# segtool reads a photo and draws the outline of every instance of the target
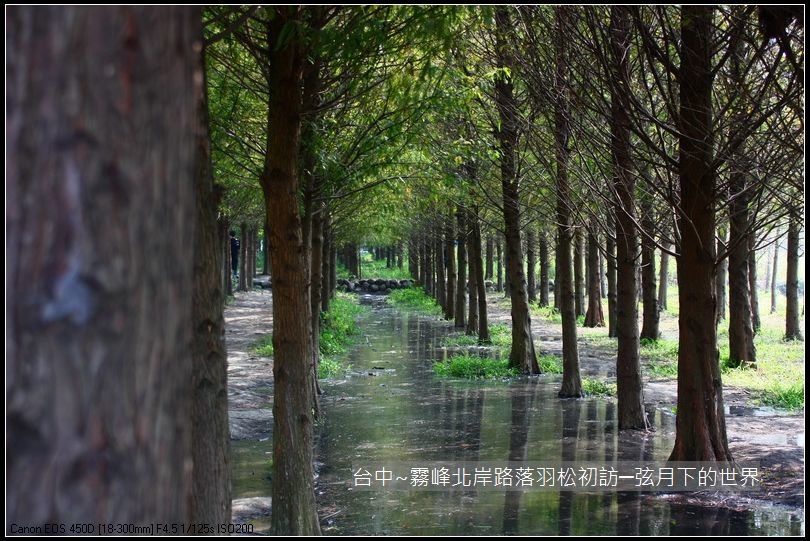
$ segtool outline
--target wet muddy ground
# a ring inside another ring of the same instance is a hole
[[[329,534],[424,534],[436,535],[494,533],[544,534],[774,534],[803,535],[804,417],[749,406],[745,392],[726,390],[729,441],[737,460],[759,460],[763,471],[763,491],[741,495],[710,493],[687,494],[466,491],[361,491],[353,487],[352,472],[365,465],[404,462],[462,461],[633,460],[664,460],[669,454],[674,436],[675,381],[645,382],[645,399],[655,431],[620,435],[615,428],[615,399],[560,400],[555,397],[560,377],[551,375],[500,382],[473,382],[435,378],[430,364],[445,353],[440,340],[454,329],[445,322],[387,307],[381,297],[364,296],[372,310],[361,319],[362,336],[346,361],[351,367],[345,378],[323,381],[323,418],[316,426],[317,494],[323,531]],[[249,346],[272,328],[270,293],[253,292],[240,295],[226,311],[229,358],[230,414],[234,456],[234,522],[252,522],[258,531],[268,527],[272,412],[272,361],[249,354]],[[616,353],[580,342],[582,373],[591,377],[614,378]],[[543,352],[560,353],[560,330],[553,325],[537,321],[532,324],[537,344]],[[508,321],[508,311],[493,297],[490,316],[491,322]]]

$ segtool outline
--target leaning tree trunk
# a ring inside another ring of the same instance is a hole
[[[556,95],[554,116],[555,120],[556,200],[556,210],[558,227],[557,264],[556,282],[559,288],[559,306],[562,319],[563,377],[561,389],[558,393],[560,397],[582,397],[582,388],[578,353],[572,251],[572,242],[574,235],[571,217],[571,194],[568,177],[568,164],[569,156],[568,143],[570,132],[567,90],[564,85],[565,73],[565,45],[563,23],[566,8],[555,7],[557,40],[556,47]]]
[[[540,282],[539,286],[540,290],[539,305],[546,308],[549,304],[549,290],[548,286],[549,282],[549,260],[547,234],[543,231],[539,234],[539,254],[540,276]]]
[[[588,269],[588,308],[586,313],[585,322],[585,327],[601,327],[605,326],[600,293],[600,276],[599,253],[598,239],[594,233],[595,229],[588,234],[588,256],[589,260]],[[595,228],[597,224],[593,222],[592,226]]]
[[[273,460],[271,528],[274,534],[308,535],[320,533],[314,494],[314,474],[312,460],[313,438],[313,388],[311,367],[310,308],[307,286],[308,278],[303,253],[302,223],[299,210],[297,161],[299,154],[301,119],[303,51],[295,34],[282,47],[270,46],[270,68],[268,72],[268,87],[274,89],[269,98],[267,155],[261,180],[270,227],[271,262],[274,271],[273,284],[274,360],[273,373],[275,385],[273,407]],[[279,8],[268,26],[269,44],[277,43],[286,25],[300,23],[302,15],[301,8],[289,7],[284,9]]]
[[[516,176],[517,128],[517,105],[514,96],[511,75],[499,71],[495,81],[495,99],[500,121],[500,127],[497,131],[497,137],[500,147],[500,165],[507,258],[507,270],[509,281],[512,327],[512,341],[509,359],[509,365],[525,373],[538,374],[540,370],[537,360],[532,334],[526,282],[523,267],[523,259],[520,234],[520,226],[518,180]],[[512,31],[508,8],[498,7],[496,11],[496,34],[498,65],[510,71],[515,65],[506,42],[508,33]]]
[[[198,119],[195,183],[195,200],[194,267],[192,287],[192,399],[191,416],[192,438],[192,462],[191,523],[226,523],[231,521],[230,435],[228,417],[227,357],[224,338],[225,330],[223,311],[222,252],[217,220],[218,189],[214,187],[205,70],[204,48],[197,67],[203,81],[195,87]],[[202,25],[199,25],[197,40],[202,43]]]
[[[679,72],[680,107],[679,118],[679,168],[680,184],[679,229],[681,235],[680,256],[678,260],[678,281],[681,306],[690,308],[679,311],[678,391],[675,445],[669,459],[675,461],[733,461],[727,442],[715,320],[714,267],[716,258],[714,237],[716,229],[714,211],[715,173],[713,168],[712,99],[713,73],[711,64],[713,7],[708,6],[683,6],[681,10],[681,64]]]
[[[616,190],[615,212],[616,222],[616,307],[618,414],[619,429],[646,429],[647,421],[643,404],[643,391],[639,353],[637,262],[638,246],[634,205],[634,192],[635,188],[634,165],[631,155],[629,104],[628,96],[631,13],[627,7],[611,7],[611,31],[612,73],[615,84],[611,86],[611,136],[614,182]]]
[[[800,219],[796,214],[798,211],[794,208],[790,214],[787,241],[787,253],[786,308],[786,327],[785,340],[803,340],[800,324],[799,315],[798,290],[798,266],[801,224]]]
[[[457,259],[458,275],[455,305],[455,319],[454,324],[455,328],[461,329],[465,328],[466,316],[466,288],[467,284],[466,239],[465,210],[459,206],[457,209],[457,224],[458,230],[457,245]]]
[[[486,288],[483,270],[482,243],[480,224],[478,217],[478,211],[475,206],[471,212],[472,226],[471,246],[470,259],[475,263],[471,265],[471,269],[474,267],[478,307],[477,313],[478,319],[478,327],[477,331],[479,344],[487,344],[491,343],[488,326]]]
[[[45,528],[49,524],[120,524],[144,527],[154,522],[187,524],[191,520],[193,371],[192,308],[195,223],[195,138],[198,133],[195,97],[200,91],[200,9],[181,7],[41,7],[11,6],[7,7],[6,60],[6,241],[6,523]],[[206,264],[206,279],[218,280],[217,257]],[[205,237],[212,242],[213,224],[206,223]],[[212,481],[219,482],[222,476],[212,472]]]

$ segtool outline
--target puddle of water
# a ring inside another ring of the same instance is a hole
[[[271,493],[272,487],[271,483],[272,465],[272,442],[269,438],[264,441],[243,440],[231,442],[232,474],[232,500],[245,498],[268,497]]]
[[[374,307],[360,324],[367,336],[346,361],[356,370],[348,379],[323,383],[325,419],[317,426],[318,498],[325,535],[397,534],[404,535],[550,534],[597,535],[751,534],[803,535],[804,518],[780,509],[740,511],[678,503],[640,493],[611,493],[593,494],[562,492],[427,491],[365,492],[352,490],[352,465],[442,461],[572,461],[665,460],[672,448],[675,415],[659,409],[648,410],[656,432],[645,434],[617,432],[615,401],[598,399],[558,400],[558,378],[543,376],[506,382],[446,380],[435,377],[430,364],[442,355],[440,341],[453,328],[448,324],[385,307],[375,297],[362,298]]]

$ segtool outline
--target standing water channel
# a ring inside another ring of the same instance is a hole
[[[804,521],[781,509],[731,510],[725,507],[700,506],[645,493],[590,493],[454,489],[438,492],[421,489],[363,491],[355,487],[353,472],[365,466],[417,462],[429,468],[435,462],[498,462],[666,460],[674,438],[674,415],[659,409],[648,412],[656,430],[650,433],[617,433],[614,401],[602,399],[558,400],[559,377],[551,375],[507,381],[472,381],[435,377],[432,362],[447,355],[441,340],[453,331],[452,324],[387,306],[383,297],[365,295],[361,301],[372,309],[359,322],[363,335],[346,362],[352,366],[346,378],[324,382],[323,418],[316,430],[317,495],[324,534],[340,535],[373,534],[454,535],[497,534],[564,534],[585,535],[616,534],[666,535],[679,534],[801,534]]]

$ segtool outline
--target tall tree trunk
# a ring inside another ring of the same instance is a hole
[[[574,277],[575,299],[575,313],[577,317],[585,315],[585,282],[584,259],[585,252],[584,247],[584,238],[580,227],[576,227],[573,234],[574,252]]]
[[[600,295],[602,299],[607,299],[607,294],[608,290],[607,285],[607,279],[605,266],[606,264],[604,254],[600,252],[599,255],[599,269],[600,291]]]
[[[247,224],[243,221],[240,225],[240,249],[238,265],[239,263],[239,271],[238,290],[243,292],[248,291],[247,280],[247,274],[246,265],[248,244],[249,244],[247,236]]]
[[[314,494],[314,476],[312,460],[313,436],[313,387],[311,366],[310,313],[301,219],[299,211],[297,162],[299,154],[301,119],[303,52],[295,34],[282,46],[276,46],[286,25],[300,23],[303,11],[298,7],[278,8],[268,27],[270,66],[268,70],[268,86],[273,90],[269,98],[267,155],[261,180],[270,227],[271,260],[274,271],[273,283],[274,365],[272,514],[271,527],[274,534],[309,535],[320,533]]]
[[[593,230],[589,232],[588,241],[588,256],[589,260],[588,271],[588,308],[586,313],[585,322],[585,327],[601,327],[605,326],[605,322],[602,307],[600,291],[600,281],[599,250],[598,239],[594,233],[598,224],[592,223]]]
[[[409,273],[417,284],[421,284],[420,268],[418,248],[418,245],[414,235],[411,235],[408,242],[408,259]]]
[[[606,260],[607,267],[606,276],[607,280],[608,318],[608,337],[614,338],[618,336],[617,325],[617,274],[616,251],[615,237],[616,231],[616,222],[614,217],[609,220],[610,227],[606,235]]]
[[[711,65],[713,8],[709,6],[682,6],[681,11],[681,64],[679,72],[680,107],[679,116],[679,163],[680,185],[679,229],[681,236],[680,256],[678,260],[678,280],[681,305],[690,308],[679,312],[678,394],[675,444],[669,460],[677,461],[733,461],[727,442],[715,321],[714,268],[716,258],[714,238],[716,230],[714,212],[715,172],[713,168],[712,99],[713,74]]]
[[[324,240],[323,236],[324,202],[316,202],[314,206],[314,212],[312,220],[310,268],[310,308],[312,347],[312,362],[313,380],[315,387],[315,399],[313,404],[316,414],[320,414],[320,407],[317,396],[322,393],[318,381],[320,354],[320,326],[322,301],[323,263],[323,250]],[[320,180],[316,180],[316,191],[320,190]]]
[[[555,265],[554,299],[554,309],[559,312],[561,312],[561,306],[560,302],[561,292],[560,269],[560,260],[559,262],[560,247],[559,242],[560,240],[558,232],[555,236],[555,251],[554,255]],[[569,244],[569,250],[570,248],[570,242]]]
[[[271,275],[270,262],[268,237],[269,239],[269,227],[268,222],[265,216],[264,235],[264,240],[263,263],[263,274],[267,275]]]
[[[404,263],[403,258],[403,244],[401,240],[396,244],[396,265],[398,270],[402,271]]]
[[[223,313],[222,244],[227,235],[223,236],[217,222],[217,212],[219,188],[214,186],[210,136],[204,52],[202,48],[197,70],[202,77],[201,84],[195,86],[198,126],[196,138],[195,204],[194,265],[192,288],[192,405],[191,409],[192,455],[193,464],[190,519],[192,523],[208,522],[215,523],[231,522],[231,508],[230,435],[228,419],[227,386],[227,357],[224,338],[225,330]],[[203,43],[202,26],[198,25],[197,42]]]
[[[545,307],[549,306],[549,260],[547,234],[544,231],[539,234],[539,254],[540,276],[540,282],[539,286],[540,290],[539,305]]]
[[[761,321],[759,308],[757,280],[756,242],[755,232],[753,229],[748,236],[748,270],[749,288],[752,322],[754,334],[758,333],[761,328]]]
[[[330,287],[330,280],[332,272],[332,260],[331,255],[333,243],[331,221],[328,204],[324,207],[323,222],[322,228],[323,234],[322,253],[321,257],[322,261],[321,282],[321,293],[320,295],[321,301],[320,312],[328,312],[330,305],[330,298],[332,294]]]
[[[445,307],[444,315],[446,320],[454,320],[455,316],[456,292],[456,273],[454,247],[454,236],[453,217],[452,212],[450,212],[446,219],[445,242],[445,248],[447,260],[447,286],[446,297],[447,301]]]
[[[486,257],[485,280],[494,280],[494,274],[493,272],[494,268],[493,264],[494,254],[494,240],[491,234],[486,237]]]
[[[728,304],[726,296],[728,279],[729,261],[727,257],[723,257],[717,264],[717,270],[715,276],[715,289],[717,298],[716,323],[718,325],[726,319],[726,308]],[[725,226],[718,227],[717,240],[720,244],[721,250],[725,251],[727,239],[727,234]]]
[[[470,257],[475,260],[475,265],[478,308],[478,340],[479,344],[487,344],[491,343],[488,326],[486,288],[483,270],[482,243],[480,224],[478,217],[478,211],[476,206],[472,214],[473,221],[472,232],[472,243],[473,249]]]
[[[579,366],[576,319],[572,250],[572,243],[574,236],[571,215],[571,197],[568,177],[569,141],[570,137],[568,91],[565,85],[566,62],[564,19],[566,7],[555,7],[556,29],[556,83],[555,94],[557,98],[554,105],[555,132],[556,188],[556,208],[558,231],[556,281],[559,287],[559,307],[562,319],[563,375],[562,387],[559,393],[560,397],[582,397],[582,387]]]
[[[466,260],[466,222],[464,214],[465,210],[458,206],[457,211],[457,225],[458,229],[457,246],[458,277],[456,293],[455,312],[455,327],[460,329],[465,328],[466,316],[466,288],[467,282],[466,269],[467,265]]]
[[[638,268],[638,241],[636,229],[634,204],[635,170],[631,155],[629,101],[626,93],[629,85],[629,69],[631,14],[627,7],[613,6],[611,10],[611,31],[612,73],[615,83],[611,88],[611,139],[614,181],[617,197],[615,202],[616,228],[616,307],[618,414],[619,429],[647,429],[647,421],[643,405],[643,389],[639,353],[638,302],[637,272]]]
[[[500,240],[500,236],[499,236],[496,244],[497,262],[497,291],[502,292],[504,287],[503,276],[503,258],[502,246]]]
[[[503,242],[504,247],[503,254],[504,277],[503,290],[505,298],[509,298],[511,294],[510,291],[510,278],[508,270],[509,268],[509,258],[508,245],[507,246],[505,236]]]
[[[776,239],[774,243],[773,262],[773,266],[771,274],[770,288],[771,296],[770,314],[774,314],[777,309],[777,287],[776,289],[777,281],[778,268],[779,242],[780,234],[778,230],[776,232]]]
[[[434,248],[436,255],[435,259],[437,302],[443,309],[447,306],[446,289],[445,264],[445,258],[443,252],[443,238],[441,232],[436,234],[434,242]],[[454,302],[453,298],[450,302]]]
[[[232,272],[231,249],[231,245],[229,233],[230,229],[229,221],[226,217],[222,219],[222,247],[224,250],[224,266],[223,270],[224,276],[224,288],[225,294],[228,298],[233,295],[233,279]]]
[[[744,172],[738,168],[741,163],[736,163],[731,173],[730,189],[731,195],[729,209],[729,245],[730,249],[728,257],[729,335],[729,366],[734,367],[745,365],[754,365],[756,361],[756,353],[750,301],[748,270],[748,246],[749,224],[748,198],[745,192],[745,183]],[[736,155],[737,162],[743,157]]]
[[[465,332],[468,335],[476,335],[478,331],[478,288],[477,284],[478,272],[476,265],[477,262],[474,243],[474,235],[472,234],[473,224],[473,219],[476,219],[470,211],[466,210],[467,242],[466,245],[468,253],[468,302],[467,306],[468,310]]]
[[[667,297],[668,293],[667,289],[669,276],[668,270],[669,264],[669,255],[667,251],[671,246],[671,243],[664,239],[661,240],[663,250],[661,249],[658,291],[658,305],[660,311],[667,311]]]
[[[796,214],[795,208],[790,214],[787,241],[787,258],[786,303],[786,327],[785,340],[803,340],[799,317],[798,288],[798,266],[801,224],[800,219]]]
[[[655,255],[655,247],[652,237],[655,227],[651,198],[650,194],[644,193],[641,198],[641,209],[642,214],[641,222],[646,234],[641,236],[641,262],[642,284],[642,297],[643,309],[640,339],[656,340],[660,337],[658,295],[656,282]]]
[[[183,7],[45,7],[7,6],[6,171],[6,288],[8,292],[6,311],[6,525],[95,524],[189,523],[192,509],[223,487],[212,487],[200,500],[192,498],[192,413],[195,409],[192,358],[201,337],[192,338],[193,318],[201,313],[192,309],[195,245],[195,167],[196,107],[200,90],[200,10]],[[203,227],[213,260],[206,263],[206,282],[219,279],[212,217]],[[213,305],[217,294],[207,291],[206,306]],[[212,483],[222,480],[218,472],[210,472]]]
[[[495,78],[495,99],[500,121],[497,137],[500,148],[500,165],[507,258],[507,272],[509,276],[512,328],[512,342],[508,365],[520,369],[523,373],[539,374],[540,370],[537,361],[532,335],[526,282],[523,269],[523,258],[520,234],[519,198],[516,159],[518,137],[517,128],[517,106],[513,93],[511,74],[514,64],[506,40],[508,33],[512,31],[509,12],[507,8],[499,6],[496,10],[496,45],[498,66],[510,70],[509,74],[500,72]]]
[[[532,227],[532,223],[529,223],[527,227],[527,237],[526,241],[527,249],[527,285],[528,299],[531,303],[536,302],[537,298],[536,294],[535,273],[536,262],[535,257],[535,232]]]

